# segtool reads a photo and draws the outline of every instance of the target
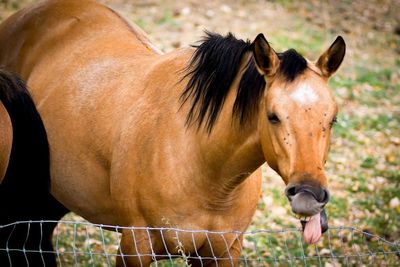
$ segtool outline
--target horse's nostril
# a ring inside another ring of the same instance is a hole
[[[323,188],[322,191],[321,196],[319,200],[319,202],[326,204],[329,200],[330,196],[329,191],[327,189]]]
[[[285,193],[289,200],[291,201],[293,199],[291,198],[295,196],[297,192],[296,187],[295,185],[291,186],[290,186],[286,188]]]

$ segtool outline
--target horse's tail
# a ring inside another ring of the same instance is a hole
[[[53,198],[50,194],[50,177],[49,154],[49,146],[44,125],[26,85],[23,80],[13,73],[0,69],[0,99],[7,111],[11,120],[13,134],[13,138],[10,158],[8,167],[3,181],[0,186],[0,217],[6,212],[8,220],[37,219],[44,219],[49,215],[48,210],[58,206],[57,202]],[[0,224],[3,220],[0,218]]]
[[[58,220],[69,211],[50,194],[50,179],[49,146],[44,125],[24,82],[16,74],[0,69],[0,99],[8,113],[11,120],[13,137],[10,158],[6,173],[0,187],[0,266],[26,266],[27,262],[33,266],[56,266],[56,261],[53,253],[43,254],[36,253],[24,254],[22,249],[28,249],[34,251],[53,251],[51,240],[52,232],[58,223],[34,224],[17,223],[18,221],[41,220]],[[17,249],[17,251],[6,251],[7,248]],[[12,224],[16,224],[1,227],[1,225]]]
[[[13,137],[11,153],[7,170],[3,181],[0,187],[0,198],[10,205],[11,200],[19,207],[13,211],[20,210],[20,205],[30,205],[25,201],[32,201],[31,197],[40,198],[48,194],[50,186],[49,149],[46,132],[43,123],[39,114],[23,80],[13,73],[4,70],[0,70],[0,98],[10,117],[13,131]],[[0,207],[6,203],[2,202]]]

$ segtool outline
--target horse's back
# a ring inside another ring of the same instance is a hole
[[[147,37],[140,29],[130,24],[114,11],[107,7],[90,0],[49,0],[34,5],[18,12],[3,22],[0,26],[0,64],[19,73],[24,79],[28,79],[30,75],[39,64],[47,65],[67,63],[80,64],[79,57],[83,60],[92,56],[97,56],[115,51],[113,56],[118,56],[118,50],[121,56],[129,51],[138,54],[156,54],[160,52],[149,42]],[[67,62],[67,58],[72,58],[76,62]]]
[[[134,92],[135,88],[142,88],[143,78],[159,53],[148,40],[145,34],[135,26],[131,25],[114,11],[93,1],[87,0],[49,0],[20,11],[9,18],[0,25],[0,65],[19,74],[28,84],[34,100],[46,123],[48,113],[55,117],[60,116],[64,119],[66,114],[58,114],[65,111],[68,115],[82,117],[81,114],[103,99],[108,99],[108,103],[117,103],[127,99],[126,95],[120,96],[127,91]],[[110,108],[102,106],[108,113],[103,116],[112,117],[110,113],[115,108],[114,104]],[[133,98],[141,94],[137,92]],[[109,99],[115,96],[119,99]],[[102,114],[97,114],[100,119]],[[58,108],[54,107],[57,102]]]

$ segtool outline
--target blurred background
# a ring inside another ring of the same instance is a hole
[[[332,198],[326,209],[332,226],[354,226],[393,241],[400,241],[400,57],[400,0],[380,0],[364,1],[360,0],[300,1],[285,0],[267,1],[255,0],[237,1],[217,0],[189,1],[150,0],[148,1],[100,0],[104,3],[123,14],[129,21],[137,24],[149,34],[150,39],[161,49],[166,52],[194,44],[202,38],[204,29],[224,34],[230,31],[240,38],[253,40],[258,33],[262,32],[274,48],[280,52],[290,48],[294,48],[311,60],[316,60],[323,51],[333,42],[337,35],[342,35],[347,43],[347,53],[343,64],[336,76],[330,80],[331,87],[335,94],[340,110],[338,121],[333,130],[332,144],[326,168]],[[298,220],[291,215],[290,207],[284,194],[284,183],[272,170],[265,167],[264,174],[263,194],[250,229],[277,229],[300,226]],[[4,19],[17,10],[37,1],[33,0],[1,0],[0,5],[0,20]],[[70,214],[67,219],[80,219],[76,215]]]

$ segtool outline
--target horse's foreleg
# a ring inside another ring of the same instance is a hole
[[[218,266],[237,266],[242,249],[243,239],[243,235],[240,235],[239,238],[235,239],[234,243],[232,245],[229,250],[229,253],[225,253],[223,256],[223,258],[231,258],[228,260],[223,261],[225,262],[218,263]]]
[[[150,266],[152,260],[151,253],[152,255],[151,242],[149,235],[146,230],[137,230],[123,229],[122,232],[122,236],[120,244],[119,253],[120,254],[117,258],[116,262],[116,266],[119,267],[125,266],[130,267],[142,266],[145,267]]]
[[[203,266],[212,267],[216,266],[220,267],[231,266],[229,267],[236,266],[237,266],[241,252],[242,248],[243,235],[242,235],[238,237],[240,238],[235,239],[235,240],[229,249],[229,251],[226,251],[221,255],[214,260],[202,260],[194,259],[190,260],[190,264],[192,267]]]

